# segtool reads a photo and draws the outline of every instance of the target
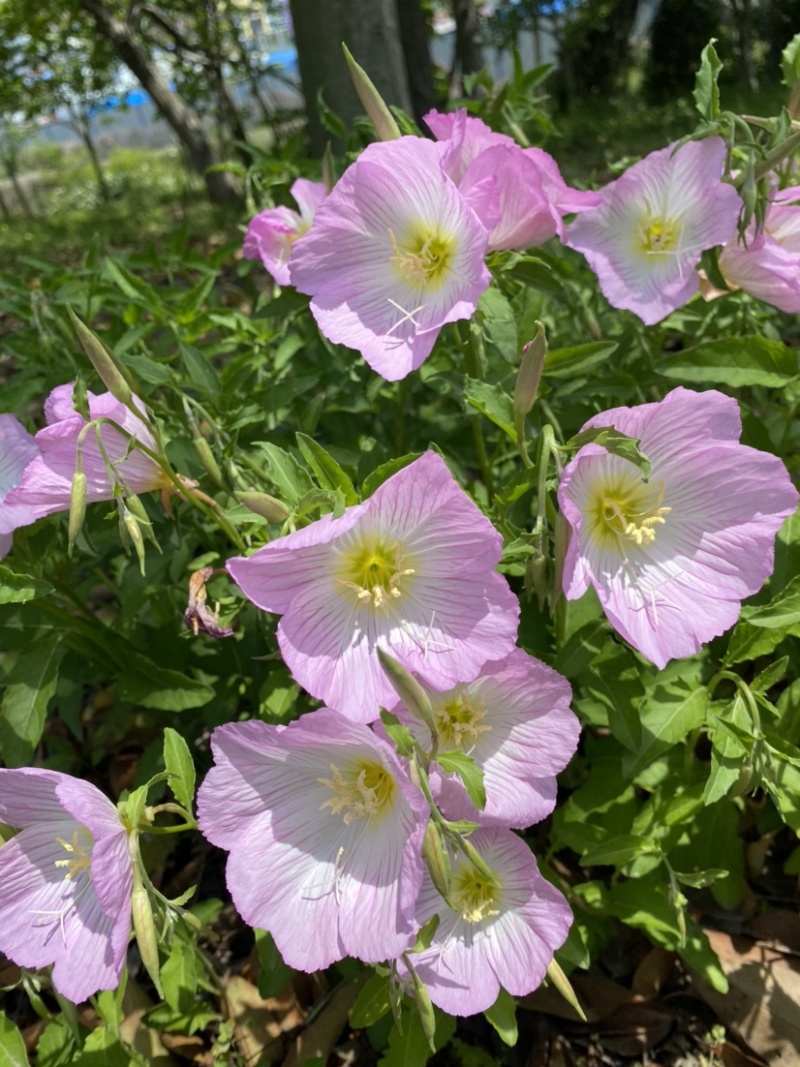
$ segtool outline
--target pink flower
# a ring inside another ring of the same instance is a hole
[[[685,303],[699,290],[699,277],[695,269],[703,251],[725,242],[734,234],[741,201],[734,188],[721,180],[727,148],[720,137],[687,143],[676,149],[672,146],[650,154],[601,190],[602,206],[582,213],[567,227],[565,243],[583,253],[597,275],[602,292],[613,306],[634,311],[646,324],[654,324]]]
[[[12,507],[8,500],[8,494],[20,484],[26,467],[39,453],[33,437],[24,428],[12,414],[1,414],[0,419],[0,560],[9,552],[12,542],[11,533],[16,528],[35,520],[29,516],[24,506]]]
[[[52,981],[59,992],[77,1004],[100,990],[114,989],[119,983],[130,935],[131,923],[132,869],[128,853],[128,833],[112,803],[91,784],[54,771],[26,768],[17,770],[0,769],[0,821],[21,831],[0,847],[0,950],[22,968],[40,968],[53,964]]]
[[[397,698],[379,663],[375,649],[382,647],[410,670],[420,670],[437,689],[473,679],[486,661],[504,657],[515,643],[519,604],[507,583],[495,570],[503,543],[491,524],[457,484],[442,459],[430,451],[383,483],[367,501],[347,509],[339,519],[326,516],[305,528],[266,545],[250,557],[230,559],[227,568],[246,596],[262,609],[283,615],[277,633],[282,655],[297,681],[311,693],[349,718],[366,723],[377,718],[380,706],[395,704]]]
[[[592,584],[614,629],[661,669],[671,659],[693,655],[706,642],[726,631],[737,620],[741,600],[757,592],[772,571],[774,536],[785,518],[795,511],[799,498],[779,458],[740,444],[741,425],[737,402],[713,389],[701,394],[677,387],[661,402],[610,410],[593,417],[584,428],[610,426],[637,439],[653,470],[647,483],[635,465],[592,444],[581,449],[564,471],[558,494],[561,509],[573,531],[564,566],[563,588],[567,599],[577,599]]]
[[[250,220],[243,245],[243,255],[250,259],[259,259],[278,285],[287,286],[290,282],[288,265],[295,241],[310,229],[317,210],[327,196],[325,184],[302,179],[296,179],[291,188],[291,193],[300,208],[300,214],[283,206],[263,211]]]
[[[572,920],[571,910],[561,893],[540,875],[535,858],[526,844],[508,829],[488,828],[476,831],[469,839],[497,879],[499,888],[492,886],[460,852],[453,859],[451,909],[438,893],[426,871],[417,906],[417,918],[420,926],[436,913],[441,917],[430,948],[411,957],[415,970],[426,987],[434,1004],[453,1015],[462,1016],[483,1012],[494,1004],[501,987],[516,997],[532,992],[541,982],[557,948],[565,942]],[[397,962],[400,975],[405,969],[402,960]]]
[[[773,192],[767,207],[762,231],[757,233],[754,225],[750,227],[746,236],[746,244],[739,243],[734,237],[725,247],[719,259],[720,270],[728,283],[788,313],[800,313],[800,187]]]
[[[198,793],[199,826],[214,845],[230,850],[226,879],[236,907],[248,924],[269,930],[288,965],[311,972],[350,955],[372,963],[403,953],[415,936],[414,906],[423,875],[422,842],[429,813],[426,801],[407,779],[394,752],[364,725],[352,723],[329,709],[319,709],[285,726],[270,726],[258,720],[217,727],[211,740],[216,762]]]
[[[429,691],[440,740],[439,751],[459,750],[468,753],[484,774],[486,805],[481,813],[473,807],[459,779],[439,773],[438,801],[447,818],[476,820],[487,825],[500,825],[523,828],[544,818],[554,809],[556,798],[556,774],[565,768],[576,748],[580,730],[579,722],[570,709],[571,691],[569,683],[555,671],[517,647],[503,660],[485,664],[476,680],[439,693]],[[430,748],[430,732],[400,704],[391,710],[409,724],[425,750]]]
[[[400,380],[426,360],[444,323],[470,317],[491,278],[483,263],[488,232],[441,169],[442,148],[418,137],[404,137],[390,142],[371,144],[345,173],[318,211],[312,230],[295,245],[290,266],[291,281],[297,289],[312,296],[311,309],[323,334],[330,340],[359,350],[371,367],[388,380]]]
[[[137,448],[134,442],[139,442],[153,451],[157,446],[145,418],[143,405],[136,400],[142,411],[142,418],[137,417],[108,393],[97,396],[89,392],[88,402],[91,419],[109,419],[123,429],[130,437],[106,423],[99,424],[103,445],[112,468],[111,474],[99,448],[95,429],[87,431],[81,446],[82,466],[87,478],[87,502],[110,500],[122,489],[135,494],[168,487],[171,483],[156,462]],[[68,383],[53,390],[45,404],[46,427],[37,433],[34,440],[40,454],[27,465],[21,483],[7,495],[5,504],[12,508],[12,514],[25,520],[15,522],[16,526],[26,525],[44,516],[69,509],[72,484],[79,438],[87,423],[73,406],[74,383]]]
[[[562,215],[601,205],[599,194],[571,189],[566,185],[553,158],[539,148],[522,149],[508,136],[495,133],[481,121],[461,110],[451,114],[431,112],[423,119],[437,138],[447,146],[443,167],[490,231],[488,251],[530,248],[563,233]],[[490,185],[494,191],[493,197],[486,195]]]

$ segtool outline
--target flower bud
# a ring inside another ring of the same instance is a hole
[[[253,490],[234,493],[235,498],[252,512],[264,518],[269,522],[275,524],[283,524],[289,517],[290,511],[281,501],[269,495]]]
[[[82,469],[76,468],[72,478],[68,527],[68,555],[71,557],[74,544],[82,528],[85,517],[87,497],[87,478]]]
[[[120,530],[124,544],[132,544],[139,560],[140,572],[144,578],[145,572],[145,555],[144,542],[139,519],[130,511],[125,503],[120,501],[119,506]]]
[[[547,978],[554,986],[562,996],[573,1008],[583,1021],[587,1021],[585,1014],[579,1002],[572,986],[564,972],[555,959],[553,959],[547,969]]]
[[[450,858],[447,851],[440,828],[432,819],[428,823],[423,841],[423,857],[435,888],[446,901],[449,896],[451,887],[452,873]]]
[[[351,78],[357,94],[380,140],[385,141],[397,139],[401,136],[400,130],[388,107],[363,69],[354,59],[347,47],[343,44],[343,49]]]
[[[323,182],[329,194],[337,182],[336,167],[330,141],[328,140],[322,162],[322,174]]]
[[[377,653],[383,670],[395,691],[411,713],[425,724],[428,728],[434,741],[438,741],[438,733],[429,696],[420,684],[401,664],[378,646]]]
[[[483,858],[467,838],[462,837],[459,843],[462,850],[466,856],[481,876],[487,880],[492,887],[501,888],[496,876]]]
[[[413,968],[409,970],[413,981],[415,1000],[423,1031],[431,1050],[435,1052],[435,1042],[436,1020],[432,1002],[427,989]]]
[[[162,999],[164,995],[161,983],[158,949],[158,942],[150,896],[148,891],[143,883],[138,865],[140,861],[137,857],[133,865],[134,887],[132,897],[132,913],[133,925],[142,962]]]
[[[527,566],[524,577],[524,588],[528,597],[535,593],[537,598],[539,610],[542,612],[548,591],[548,559],[539,552],[535,550]]]
[[[225,487],[223,476],[219,466],[206,439],[199,434],[193,438],[193,444],[196,452],[207,474],[220,489]]]
[[[536,325],[537,329],[534,338],[523,346],[520,367],[515,385],[513,400],[514,411],[519,418],[523,419],[531,410],[536,399],[547,354],[547,343],[543,324],[537,321]]]
[[[117,401],[129,407],[133,404],[131,389],[121,369],[95,334],[68,308],[68,314],[79,341],[98,375],[108,390]]]
[[[151,521],[144,506],[138,496],[130,493],[126,498],[126,504],[129,510],[138,522],[146,538],[160,553],[161,549],[153,531]]]

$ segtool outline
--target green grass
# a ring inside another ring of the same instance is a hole
[[[17,210],[10,221],[0,221],[0,253],[8,269],[19,255],[33,256],[68,265],[80,261],[91,243],[107,252],[141,249],[185,223],[200,236],[221,230],[233,237],[238,219],[213,207],[208,201],[202,179],[189,174],[177,149],[115,149],[102,164],[110,192],[109,202],[103,200],[93,172],[81,151],[35,153],[30,162],[36,167],[35,175],[26,182],[37,217],[30,220]]]

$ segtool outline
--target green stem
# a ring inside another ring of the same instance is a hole
[[[800,130],[788,137],[767,155],[763,161],[755,167],[754,172],[755,179],[758,180],[765,176],[779,164],[791,156],[800,145]]]

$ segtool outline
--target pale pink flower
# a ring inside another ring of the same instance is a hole
[[[431,112],[423,119],[441,143],[447,148],[443,163],[444,169],[490,231],[488,251],[523,249],[538,245],[563,232],[562,216],[597,206],[602,202],[599,194],[571,189],[564,181],[555,161],[549,154],[538,148],[521,149],[509,136],[495,133],[480,120],[462,110],[449,114]]]
[[[421,926],[436,913],[441,917],[430,947],[410,957],[414,968],[427,989],[433,1003],[454,1016],[472,1015],[489,1009],[496,1000],[501,987],[514,996],[523,996],[534,990],[543,979],[556,951],[565,941],[572,922],[572,913],[563,895],[540,875],[536,861],[528,846],[511,831],[495,827],[478,830],[469,839],[500,885],[494,888],[460,852],[453,856],[451,909],[439,894],[426,871],[417,906],[417,919]],[[398,972],[403,975],[406,969],[402,960],[398,962]]]
[[[640,448],[653,466],[648,482],[635,465],[591,443],[580,450],[564,471],[558,493],[560,507],[572,530],[564,566],[563,587],[567,599],[578,599],[592,584],[614,629],[660,669],[671,659],[691,655],[735,623],[742,599],[757,593],[773,568],[774,537],[782,522],[796,509],[799,497],[778,457],[740,444],[741,422],[736,401],[712,389],[701,394],[677,387],[660,402],[607,411],[593,417],[584,428],[611,426],[640,441]]]
[[[158,464],[134,445],[132,438],[151,450],[156,450],[156,443],[146,420],[143,406],[137,397],[134,401],[142,412],[141,418],[135,415],[109,393],[97,395],[88,392],[89,413],[93,419],[108,419],[119,425],[125,434],[106,422],[86,432],[81,447],[82,467],[87,479],[87,503],[111,500],[122,490],[136,494],[169,487],[171,483]],[[34,440],[39,453],[26,467],[20,484],[8,494],[5,502],[22,521],[16,521],[17,526],[26,525],[44,516],[69,509],[79,438],[87,423],[73,406],[74,383],[68,383],[53,390],[45,403],[46,426],[36,434]],[[101,434],[103,445],[112,469],[110,473],[97,441],[97,431]]]
[[[128,833],[112,803],[91,784],[54,771],[26,768],[15,770],[0,769],[0,822],[21,831],[0,847],[0,950],[20,967],[36,969],[53,964],[52,980],[56,990],[77,1004],[100,990],[114,989],[119,984],[131,931],[132,866],[128,851]]]
[[[439,735],[439,751],[459,750],[469,755],[483,772],[487,806],[480,813],[473,807],[459,778],[445,775],[438,767],[434,772],[439,804],[447,818],[476,820],[484,824],[524,828],[550,815],[556,802],[556,774],[563,770],[576,750],[581,725],[570,709],[571,689],[566,679],[537,659],[516,647],[502,660],[485,664],[474,681],[457,685],[442,693],[428,690]],[[408,724],[425,749],[430,750],[430,731],[400,704],[390,709]]]
[[[800,186],[772,193],[768,203],[761,232],[757,232],[754,224],[749,228],[743,243],[733,238],[725,247],[719,258],[719,268],[730,287],[741,289],[761,300],[789,313],[800,313]]]
[[[375,650],[380,646],[410,670],[420,671],[437,689],[473,679],[486,661],[502,658],[514,646],[520,604],[506,582],[495,570],[503,546],[499,534],[454,480],[442,458],[429,451],[382,484],[368,500],[347,509],[339,519],[328,515],[304,528],[266,545],[249,558],[233,558],[226,566],[247,597],[264,610],[283,615],[277,633],[282,655],[297,681],[315,696],[351,719],[367,723],[378,717],[380,707],[396,703],[396,696],[381,667]]]
[[[413,941],[417,928],[413,910],[424,872],[420,849],[430,810],[421,793],[411,785],[392,749],[366,727],[349,721],[329,709],[318,709],[283,727],[252,721],[223,725],[211,736],[215,763],[198,792],[199,825],[204,835],[216,846],[230,850],[226,880],[236,907],[248,924],[270,931],[287,965],[309,971],[319,970],[348,955],[373,963],[402,953]]]
[[[24,505],[13,507],[8,501],[8,494],[20,484],[26,467],[39,453],[33,436],[29,434],[12,414],[1,414],[0,419],[0,560],[6,555],[11,547],[13,530],[34,521],[35,516],[30,518]]]
[[[601,189],[602,206],[582,212],[567,228],[564,242],[584,254],[598,278],[601,290],[613,306],[633,310],[646,324],[654,324],[687,302],[699,289],[699,276],[696,269],[703,251],[724,243],[733,236],[742,202],[733,186],[722,181],[726,152],[725,142],[717,136],[655,151],[628,169],[620,178]]]
[[[393,141],[373,144],[349,167],[318,211],[312,230],[295,244],[290,265],[291,282],[300,291],[312,296],[310,307],[322,332],[330,340],[359,350],[371,367],[388,380],[400,380],[426,360],[444,323],[471,317],[491,278],[483,263],[488,231],[441,168],[442,148],[421,138],[404,137]]]
[[[300,178],[292,184],[291,193],[300,209],[299,213],[283,206],[262,211],[251,220],[246,231],[243,247],[243,256],[250,259],[259,259],[278,285],[285,286],[290,283],[288,266],[295,242],[310,229],[317,210],[328,194],[324,184]]]

